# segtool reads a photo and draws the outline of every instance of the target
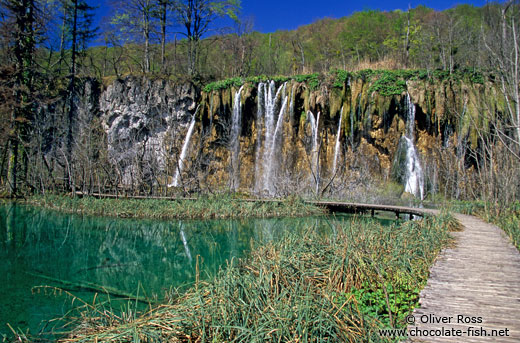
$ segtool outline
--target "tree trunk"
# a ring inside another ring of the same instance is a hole
[[[410,11],[411,9],[409,4],[407,15],[407,29],[405,42],[404,47],[404,64],[406,68],[408,66],[409,56],[410,42],[409,38],[410,34]]]
[[[68,105],[67,114],[68,124],[66,146],[66,156],[68,167],[65,176],[69,190],[74,191],[74,183],[72,179],[73,175],[72,159],[73,137],[73,128],[75,111],[74,96],[76,91],[75,86],[76,71],[77,47],[78,29],[77,31],[78,15],[78,0],[73,0],[73,17],[71,37],[72,38],[71,49],[71,61],[68,90]]]
[[[162,7],[161,12],[161,69],[164,73],[165,69],[165,55],[166,35],[166,31],[167,9],[167,1],[163,0],[161,4]]]
[[[8,168],[7,178],[8,188],[8,193],[10,198],[16,197],[18,192],[17,185],[18,179],[17,175],[18,169],[18,138],[13,138],[9,144]]]
[[[25,160],[24,156],[23,141],[27,134],[27,121],[32,119],[31,110],[31,98],[33,75],[33,56],[35,47],[34,26],[34,0],[24,0],[19,2],[11,2],[12,10],[15,16],[14,37],[14,53],[16,61],[16,67],[14,92],[15,104],[12,110],[8,157],[8,168],[7,172],[8,190],[9,195],[13,197],[17,195],[20,170],[20,160]]]
[[[143,13],[144,19],[144,28],[143,32],[145,41],[144,62],[144,72],[149,74],[150,70],[150,44],[149,40],[150,32],[149,22],[146,13]]]

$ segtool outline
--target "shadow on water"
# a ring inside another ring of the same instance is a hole
[[[333,217],[190,221],[153,221],[91,217],[65,214],[21,205],[8,204],[0,206],[0,272],[2,276],[0,284],[0,335],[12,335],[7,323],[16,329],[33,334],[58,330],[63,321],[48,321],[66,315],[73,307],[78,305],[77,297],[89,302],[110,300],[109,306],[114,310],[131,306],[129,298],[135,297],[161,302],[172,289],[189,287],[196,279],[197,263],[200,269],[200,277],[207,279],[215,275],[221,266],[234,259],[247,256],[254,242],[265,243],[278,239],[288,230],[303,230],[312,226],[324,234],[333,234],[337,222],[349,222],[352,217],[343,215]],[[63,292],[53,292],[51,288],[38,288],[43,285],[56,287],[70,292],[74,298]],[[383,224],[393,222],[387,219]]]

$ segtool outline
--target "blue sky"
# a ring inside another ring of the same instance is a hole
[[[303,25],[309,24],[324,17],[339,18],[349,15],[357,11],[361,11],[367,9],[377,9],[387,11],[398,9],[406,10],[409,4],[413,7],[422,5],[439,10],[447,9],[455,6],[458,4],[472,4],[478,6],[482,6],[487,2],[482,0],[464,1],[442,0],[409,1],[383,0],[357,1],[334,0],[242,0],[242,17],[252,17],[254,21],[254,29],[264,33],[273,32],[280,29],[291,30]],[[107,0],[90,0],[89,3],[94,6],[99,6],[97,11],[98,21],[102,17],[108,14]]]

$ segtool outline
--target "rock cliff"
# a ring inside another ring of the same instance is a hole
[[[463,159],[469,149],[478,149],[477,134],[473,127],[487,125],[480,113],[486,108],[497,114],[501,112],[501,102],[492,83],[454,80],[411,79],[401,85],[402,89],[389,95],[373,85],[377,82],[360,77],[350,78],[341,84],[322,83],[318,85],[294,80],[246,82],[242,85],[202,91],[189,84],[176,85],[160,80],[129,77],[109,85],[99,96],[99,106],[90,106],[96,112],[106,136],[106,144],[109,161],[117,171],[117,183],[127,187],[145,182],[164,187],[171,185],[174,175],[180,171],[178,186],[191,191],[229,190],[273,196],[295,193],[317,193],[344,196],[384,181],[394,181],[402,187],[394,192],[408,191],[421,198],[420,187],[424,196],[449,186],[443,182],[446,159]],[[195,115],[195,125],[189,141],[185,140],[191,121]],[[416,153],[412,155],[409,145],[400,143],[407,136]],[[471,168],[471,159],[465,158],[462,168]],[[179,163],[182,147],[186,150],[185,160]]]

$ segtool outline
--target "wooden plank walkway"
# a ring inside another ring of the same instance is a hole
[[[400,206],[357,203],[338,202],[328,201],[307,201],[307,203],[317,206],[326,208],[332,212],[361,213],[372,212],[372,216],[374,213],[374,211],[393,212],[398,216],[401,214],[408,214],[414,216],[423,216],[428,213],[431,214],[435,214],[437,211],[428,209]]]
[[[408,331],[415,330],[414,334],[418,336],[420,330],[444,330],[444,337],[438,337],[439,332],[428,332],[430,337],[424,337],[424,331],[419,337],[409,338],[408,342],[520,342],[520,254],[505,235],[502,230],[475,217],[457,214],[456,217],[464,227],[463,231],[454,233],[456,245],[443,251],[431,269],[430,277],[425,288],[420,294],[420,306],[412,314],[415,325],[408,325]],[[460,329],[463,334],[459,337],[446,336],[447,330]],[[504,336],[490,337],[493,331]],[[443,319],[451,323],[441,323]],[[483,335],[475,336],[478,332]]]

